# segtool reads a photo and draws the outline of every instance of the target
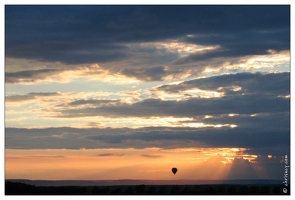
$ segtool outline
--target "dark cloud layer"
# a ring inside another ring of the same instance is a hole
[[[289,71],[284,73],[269,73],[265,74],[259,73],[243,73],[224,75],[216,76],[185,81],[175,85],[163,85],[158,87],[157,90],[164,91],[170,93],[177,93],[196,88],[203,90],[210,90],[226,92],[227,95],[234,94],[246,94],[269,95],[281,95],[285,96],[290,94],[290,75]],[[242,87],[237,91],[233,91],[234,87]]]
[[[163,65],[183,65],[194,62],[209,62],[213,59],[220,58],[231,58],[249,55],[264,55],[269,54],[268,49],[278,51],[290,49],[290,6],[286,5],[245,6],[208,6],[200,5],[180,6],[108,6],[104,5],[88,6],[37,6],[5,5],[5,53],[8,58],[23,58],[49,62],[60,62],[66,64],[84,64],[97,63],[110,70],[104,63],[116,61],[133,61],[132,66],[118,66],[113,72],[136,78],[145,81],[161,80],[169,74],[180,73],[175,66],[169,71],[164,70]],[[165,42],[177,39],[180,42],[209,46],[219,45],[221,49],[200,54],[194,53],[184,56],[178,56],[174,53],[161,52],[156,48],[143,48],[129,44],[138,44],[144,42]],[[11,73],[7,73],[6,83],[17,83],[17,77],[21,76],[28,79],[35,75],[38,80],[51,70],[47,71],[27,71]],[[151,57],[142,56],[149,52]],[[143,70],[142,66],[143,62],[147,68]],[[147,60],[153,64],[148,65]]]
[[[234,116],[224,115],[215,115],[211,117],[213,118],[204,118],[198,121],[199,120],[193,121],[188,121],[188,123],[192,123],[201,121],[207,124],[236,124],[240,127],[245,127],[256,128],[262,130],[272,128],[279,130],[280,129],[284,130],[289,129],[290,125],[290,113],[291,112],[287,111],[285,112],[263,113],[251,115],[238,115]]]
[[[214,51],[201,54],[198,53],[194,54],[190,54],[189,56],[175,60],[174,63],[177,64],[181,64],[211,60],[214,58],[224,58],[237,57],[249,55],[265,55],[270,53],[266,51],[271,49],[276,51],[287,50],[291,47],[288,41],[290,37],[289,29],[285,29],[268,31],[256,29],[256,30],[250,28],[250,30],[246,30],[239,32],[234,31],[231,33],[227,33],[223,35],[218,34],[210,36],[204,36],[193,38],[189,38],[184,41],[203,45],[220,45],[221,49]]]
[[[41,80],[46,78],[48,76],[56,74],[60,72],[61,72],[61,70],[53,69],[40,69],[36,70],[29,70],[13,72],[6,72],[5,75],[5,82],[8,83],[15,83],[25,80],[25,82],[33,82],[37,80]]]
[[[289,127],[282,128],[268,127],[261,128],[257,126],[237,128],[174,128],[162,127],[156,128],[148,127],[137,129],[119,128],[115,129],[109,128],[94,128],[88,129],[66,128],[24,129],[26,128],[6,128],[6,136],[5,140],[6,148],[25,149],[44,149],[53,148],[60,149],[64,148],[69,149],[75,149],[86,148],[90,149],[97,148],[146,148],[150,147],[169,148],[184,148],[188,147],[192,148],[203,147],[217,147],[248,148],[252,149],[252,153],[258,153],[259,149],[263,149],[263,153],[273,154],[276,155],[280,153],[288,153],[290,140]],[[112,155],[98,155],[101,156],[114,156]]]
[[[5,99],[6,102],[21,102],[35,99],[39,97],[44,97],[57,96],[61,95],[60,93],[56,92],[51,92],[45,93],[39,92],[41,93],[31,93],[20,95],[14,95],[6,96]]]
[[[116,106],[110,106],[91,108],[74,109],[60,110],[58,117],[74,117],[97,116],[122,117],[147,117],[158,116],[162,117],[166,116],[183,117],[192,117],[200,115],[231,114],[229,113],[250,114],[264,112],[288,112],[290,109],[290,100],[285,98],[281,98],[270,96],[240,95],[242,96],[227,97],[206,99],[192,98],[187,100],[177,101],[174,100],[166,101],[158,99],[150,99],[132,104],[123,104]]]
[[[165,148],[169,148],[173,147],[168,144],[170,142],[178,142],[179,147],[190,147],[197,146],[198,142],[201,147],[239,147],[250,148],[267,147],[285,144],[287,148],[289,141],[289,133],[287,127],[285,131],[269,130],[266,133],[265,130],[259,130],[252,128],[238,128],[234,129],[230,128],[220,128],[222,129],[210,128],[193,129],[183,128],[179,128],[167,130],[159,128],[160,129],[152,129],[144,128],[146,129],[132,131],[132,133],[106,135],[102,135],[90,136],[89,139],[109,142],[110,141],[114,141],[123,145],[129,140],[138,141],[139,143],[142,141],[147,142],[145,147],[154,147],[153,142],[157,141],[161,141],[159,147]]]
[[[158,81],[160,80],[171,73],[172,72],[168,72],[164,67],[160,66],[159,67],[155,67],[144,69],[133,69],[127,68],[121,71],[121,74],[125,75],[129,77],[133,77],[139,79],[139,80],[152,81]]]

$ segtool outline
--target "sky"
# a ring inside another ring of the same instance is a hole
[[[64,180],[106,180],[129,179],[171,180],[182,179],[205,180],[252,179],[273,179],[284,180],[286,161],[290,162],[290,5],[279,5],[90,5],[5,5],[5,179]],[[177,167],[178,171],[174,176],[171,167]]]

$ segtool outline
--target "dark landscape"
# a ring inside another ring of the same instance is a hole
[[[164,181],[135,180],[97,181],[47,181],[17,180],[5,180],[5,195],[290,195],[290,185],[287,187],[278,180],[239,180],[217,181],[196,181],[190,180]]]

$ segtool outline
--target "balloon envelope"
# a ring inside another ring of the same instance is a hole
[[[177,171],[177,168],[172,168],[172,171],[174,174],[175,175]]]

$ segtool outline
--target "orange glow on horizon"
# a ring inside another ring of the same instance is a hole
[[[7,149],[5,159],[5,171],[6,179],[61,180],[61,179],[76,180],[105,180],[128,179],[134,179],[167,180],[175,178],[171,172],[171,167],[176,166],[179,170],[177,173],[177,179],[226,179],[231,170],[232,164],[234,159],[242,157],[252,163],[258,157],[255,155],[250,155],[244,154],[245,148],[183,148],[171,149],[147,148],[145,149],[98,149],[62,150],[23,150]]]

